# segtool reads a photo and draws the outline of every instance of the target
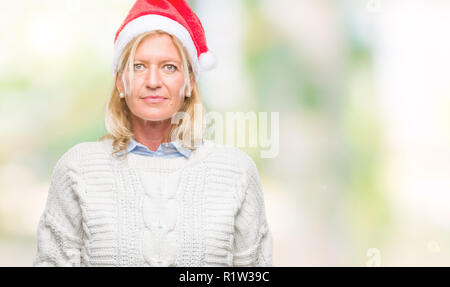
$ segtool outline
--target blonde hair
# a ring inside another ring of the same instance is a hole
[[[125,152],[130,140],[134,135],[130,117],[131,113],[124,98],[120,98],[116,83],[117,77],[122,76],[122,80],[126,95],[132,91],[127,89],[125,79],[125,69],[128,64],[130,76],[130,90],[133,77],[133,64],[136,50],[140,43],[147,37],[153,35],[166,34],[171,37],[182,59],[185,82],[182,91],[187,87],[189,92],[191,90],[190,83],[190,78],[194,77],[194,83],[190,97],[185,97],[184,101],[179,111],[172,118],[172,125],[168,135],[163,139],[163,142],[169,140],[179,140],[183,147],[193,150],[197,149],[197,144],[203,142],[205,132],[204,115],[204,111],[197,82],[192,68],[192,64],[186,49],[177,38],[163,31],[157,30],[141,34],[127,44],[119,58],[118,69],[115,74],[112,88],[106,105],[105,118],[105,126],[108,133],[98,139],[101,140],[112,139],[113,151],[113,156],[119,157],[119,153],[127,154]],[[198,120],[198,112],[195,107],[201,107],[201,120]]]

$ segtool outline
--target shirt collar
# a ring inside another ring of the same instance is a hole
[[[185,157],[188,158],[192,151],[192,150],[189,149],[182,146],[180,142],[177,140],[167,143],[161,143],[157,150],[166,149],[170,149],[175,150]],[[138,142],[131,137],[130,140],[129,144],[127,148],[127,152],[130,152],[136,149],[142,149],[150,153],[155,153],[149,149],[144,145]]]

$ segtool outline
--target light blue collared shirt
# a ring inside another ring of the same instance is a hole
[[[153,157],[162,157],[167,158],[184,157],[188,158],[192,150],[185,148],[181,145],[179,141],[174,141],[167,143],[161,143],[156,151],[152,151],[144,145],[136,141],[132,138],[130,138],[130,142],[127,148],[127,151],[137,154]]]

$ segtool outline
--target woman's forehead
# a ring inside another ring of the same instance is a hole
[[[135,55],[135,60],[139,60],[146,61],[150,60],[153,61],[180,61],[181,59],[177,47],[172,39],[169,35],[165,34],[158,34],[154,35],[151,35],[143,39],[137,48]]]

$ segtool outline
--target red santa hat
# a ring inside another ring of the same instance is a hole
[[[126,45],[137,36],[145,32],[156,30],[161,30],[178,38],[187,50],[193,64],[193,71],[197,77],[201,72],[215,68],[217,63],[217,59],[208,49],[204,30],[200,21],[185,0],[137,0],[125,20],[120,27],[115,36],[115,43],[113,61],[113,72],[116,73],[119,59],[122,52]]]

